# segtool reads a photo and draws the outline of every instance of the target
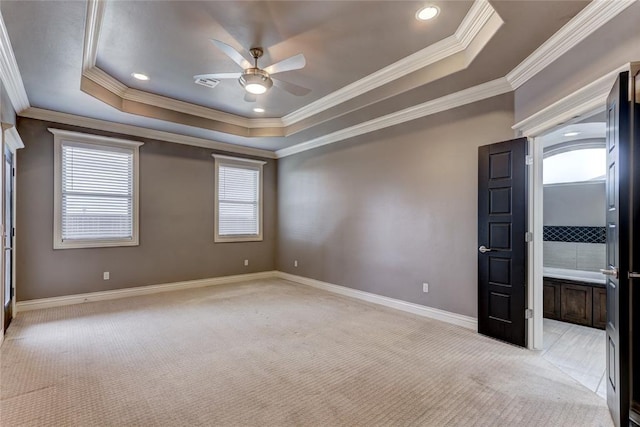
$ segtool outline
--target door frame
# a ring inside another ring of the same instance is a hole
[[[2,143],[0,146],[4,157],[4,148],[7,147],[13,156],[13,168],[17,171],[17,150],[24,148],[24,144],[14,124],[1,123],[2,137]],[[15,318],[17,312],[16,301],[16,292],[17,288],[16,283],[16,248],[15,235],[12,239],[13,254],[12,259],[12,284],[13,288],[12,309],[12,317]],[[16,189],[16,176],[14,176],[12,181],[12,213],[14,221],[14,228],[17,230],[15,221],[16,217],[16,202],[17,198]],[[5,187],[3,184],[0,194],[2,201],[0,205],[2,209],[0,217],[0,225],[4,230],[4,217]],[[0,257],[2,277],[0,282],[4,291],[4,257],[6,252],[4,249],[4,238],[1,246],[2,252],[2,257]],[[0,344],[4,341],[4,317],[3,315],[0,324]],[[5,163],[3,160],[1,171],[3,178]],[[4,292],[2,292],[1,301],[4,308]]]
[[[631,69],[631,63],[627,63],[594,80],[589,84],[546,107],[517,123],[512,128],[518,136],[523,136],[529,139],[530,164],[527,170],[529,186],[528,229],[532,236],[530,244],[529,242],[527,276],[529,285],[527,295],[527,308],[531,310],[532,316],[527,321],[527,348],[531,350],[543,350],[543,182],[542,178],[543,155],[543,145],[541,136],[557,128],[571,124],[598,113],[605,111],[607,96],[619,73]]]

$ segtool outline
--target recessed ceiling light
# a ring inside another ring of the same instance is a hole
[[[416,19],[423,21],[429,20],[434,18],[439,15],[439,11],[440,11],[438,7],[434,5],[427,5],[419,10],[416,14]]]
[[[569,137],[576,136],[580,134],[581,133],[576,131],[572,131],[570,132],[564,133],[565,138],[566,137]]]
[[[257,108],[253,108],[253,111],[257,113],[264,113],[265,111],[265,109],[264,108],[256,107]]]
[[[131,74],[131,76],[139,80],[143,81],[147,81],[150,79],[149,76],[146,75],[141,73],[135,73],[135,72]]]

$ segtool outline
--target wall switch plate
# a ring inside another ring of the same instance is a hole
[[[294,267],[298,267],[298,261],[296,260],[294,260]]]
[[[110,274],[107,270],[107,272],[103,272],[103,280],[109,280],[110,278]]]
[[[244,261],[244,266],[248,266],[249,265],[249,261],[250,260],[246,259]]]
[[[423,283],[423,291],[424,293],[428,293],[429,291],[429,284],[427,283]]]

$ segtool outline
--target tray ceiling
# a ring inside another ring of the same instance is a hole
[[[588,2],[486,1],[431,2],[440,6],[441,14],[434,21],[418,22],[413,15],[425,2],[405,1],[302,1],[298,2],[246,1],[239,2],[149,1],[64,1],[32,2],[4,0],[0,7],[32,107],[268,150],[279,150],[420,104],[503,77],[582,9]],[[264,66],[301,52],[308,58],[305,69],[280,74],[283,79],[312,89],[308,95],[299,98],[274,88],[253,104],[243,101],[244,91],[235,80],[222,81],[214,90],[193,84],[193,74],[240,71],[238,66],[208,41],[214,37],[246,53],[249,47],[262,46],[266,52],[259,65]],[[131,78],[131,72],[143,72],[152,78],[146,83]],[[256,104],[266,109],[264,115],[252,112]],[[492,86],[503,90],[499,82]]]

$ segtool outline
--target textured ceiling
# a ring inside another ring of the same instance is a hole
[[[218,39],[239,49],[249,58],[248,48],[263,47],[266,55],[258,61],[260,66],[265,66],[299,53],[306,55],[307,65],[304,69],[279,74],[279,78],[312,89],[307,96],[297,97],[275,88],[260,97],[259,103],[274,117],[280,117],[454,33],[471,6],[471,1],[448,2],[436,21],[419,23],[413,16],[424,2],[408,1],[379,2],[345,1],[310,1],[292,2],[250,1],[180,2],[119,1],[107,3],[98,47],[97,66],[131,87],[246,116],[255,116],[252,104],[243,101],[244,91],[236,80],[223,80],[214,90],[195,85],[192,77],[196,74],[239,71],[240,67],[210,43],[209,39]],[[136,70],[152,76],[149,82],[141,83],[130,76]]]
[[[267,50],[261,64],[265,66],[302,51],[308,59],[305,69],[281,74],[281,78],[312,89],[308,96],[296,97],[274,88],[258,102],[267,109],[267,117],[280,117],[453,34],[470,7],[472,2],[438,2],[442,12],[436,20],[424,23],[415,20],[414,13],[423,2],[386,1],[214,2],[170,1],[159,2],[118,1],[106,3],[98,47],[96,65],[126,85],[136,89],[248,117],[257,117],[251,110],[254,105],[242,101],[243,91],[234,80],[224,82],[213,89],[193,85],[192,76],[200,73],[237,71],[238,67],[209,42],[208,38],[216,38],[241,49],[259,45]],[[248,146],[276,150],[404,108],[504,76],[585,6],[586,1],[490,1],[504,23],[477,56],[464,69],[447,71],[445,62],[443,75],[435,79],[428,77],[429,70],[418,70],[352,100],[341,110],[289,137],[248,138],[121,112],[80,90],[87,3],[80,1],[55,1],[39,2],[2,0],[0,6],[31,104],[35,107]],[[138,82],[129,76],[135,71],[151,75],[151,82]]]

